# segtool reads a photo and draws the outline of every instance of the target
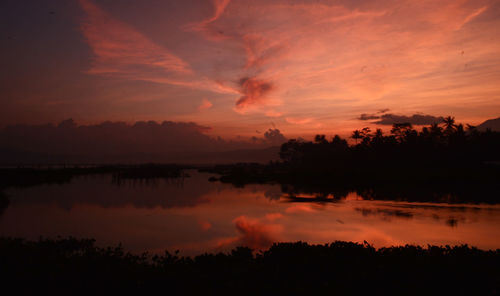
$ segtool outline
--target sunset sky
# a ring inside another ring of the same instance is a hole
[[[108,120],[132,123],[141,120],[193,122],[213,128],[207,133],[230,138],[237,136],[257,136],[273,126],[287,136],[309,136],[316,133],[346,134],[353,129],[369,125],[383,114],[411,116],[415,114],[456,117],[457,121],[475,124],[500,116],[500,1],[354,0],[350,1],[262,0],[185,0],[181,1],[145,0],[61,0],[27,1],[3,0],[0,6],[0,63],[0,126],[19,123],[37,124],[73,118],[78,124],[92,124]]]

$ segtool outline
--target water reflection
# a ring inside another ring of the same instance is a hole
[[[237,245],[245,245],[255,248],[266,248],[276,241],[306,241],[310,243],[323,243],[339,240],[362,242],[366,240],[378,247],[399,244],[460,244],[465,243],[487,249],[500,248],[500,207],[496,205],[439,204],[368,200],[353,192],[347,193],[340,199],[328,194],[284,194],[280,185],[255,185],[238,188],[216,182],[208,182],[209,175],[191,171],[189,179],[165,181],[160,179],[144,182],[129,180],[114,184],[111,175],[99,175],[74,178],[70,183],[6,190],[9,202],[0,221],[0,234],[35,239],[41,235],[50,237],[63,236],[92,237],[104,245],[122,242],[127,249],[138,252],[144,251],[161,252],[166,248],[172,250],[179,249],[184,254],[196,254],[207,251],[227,250]]]
[[[13,190],[8,190],[8,194],[20,197],[11,199],[13,205],[18,203],[53,204],[67,210],[82,204],[95,205],[105,208],[116,208],[131,205],[136,208],[153,208],[191,207],[208,200],[201,198],[206,194],[214,189],[214,185],[206,182],[206,176],[194,173],[192,177],[171,179],[118,179],[112,175],[92,175],[73,178],[70,184],[45,184],[40,186]]]

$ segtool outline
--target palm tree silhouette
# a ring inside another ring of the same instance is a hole
[[[440,127],[438,123],[432,123],[430,127],[430,132],[433,136],[440,137],[442,134],[442,127]]]
[[[361,131],[359,130],[354,130],[352,134],[351,138],[355,139],[357,145],[358,138],[359,139],[360,139],[364,137]]]
[[[455,121],[454,117],[449,116],[445,118],[444,117],[443,122],[446,131],[451,132],[455,129]]]

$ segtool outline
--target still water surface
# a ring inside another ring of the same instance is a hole
[[[406,244],[433,245],[469,244],[484,249],[500,249],[500,205],[480,205],[417,203],[364,200],[353,192],[345,200],[334,202],[292,202],[282,193],[279,185],[254,185],[238,188],[225,184],[208,182],[209,174],[189,171],[190,178],[175,181],[157,180],[153,182],[126,181],[119,184],[112,182],[111,175],[100,175],[74,178],[71,183],[59,185],[44,185],[30,188],[6,190],[11,202],[0,218],[0,235],[36,239],[40,237],[72,236],[80,238],[95,238],[100,246],[115,245],[121,242],[125,249],[136,253],[146,251],[159,254],[166,250],[180,250],[182,255],[195,255],[203,252],[226,251],[237,245],[246,245],[256,249],[263,249],[278,241],[305,241],[311,243],[326,243],[338,240],[361,242],[365,240],[376,247]]]

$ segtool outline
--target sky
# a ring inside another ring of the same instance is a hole
[[[208,128],[206,134],[227,138],[260,136],[270,128],[277,128],[288,137],[306,137],[316,134],[348,134],[351,130],[369,125],[386,127],[391,118],[430,119],[451,115],[459,121],[474,124],[500,116],[500,1],[354,0],[350,1],[270,0],[197,0],[173,1],[155,0],[60,0],[30,1],[3,0],[0,5],[0,125],[56,123],[69,118],[82,125],[96,124],[105,121],[153,121],[192,122]]]

